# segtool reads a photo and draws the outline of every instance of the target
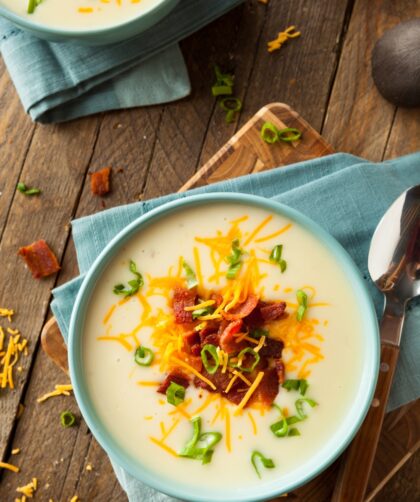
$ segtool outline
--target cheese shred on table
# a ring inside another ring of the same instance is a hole
[[[73,390],[73,388],[71,384],[59,384],[55,385],[55,390],[45,394],[37,399],[38,404],[39,403],[43,402],[52,397],[58,396],[62,395],[69,396],[71,391]]]
[[[18,329],[9,327],[5,329],[0,325],[0,389],[6,389],[4,388],[15,389],[14,373],[15,367],[21,356],[22,352],[26,355],[28,354],[27,347],[28,342],[27,339],[23,338]],[[5,317],[11,323],[14,313],[13,309],[0,308],[0,317]],[[19,366],[17,371],[21,371],[21,366]]]
[[[33,496],[37,488],[38,483],[37,478],[32,478],[32,481],[26,485],[17,488],[15,492],[22,493],[24,497],[33,498]],[[22,496],[22,499],[25,500]]]

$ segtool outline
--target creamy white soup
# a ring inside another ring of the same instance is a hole
[[[137,16],[150,10],[163,1],[161,0],[42,0],[39,2],[35,0],[33,8],[29,7],[33,0],[0,0],[1,5],[21,16],[35,22],[57,28],[70,29],[88,29],[105,27],[111,25],[117,25],[125,22]]]
[[[299,467],[319,450],[345,416],[356,394],[357,378],[361,365],[362,324],[355,297],[347,278],[325,246],[297,223],[259,208],[233,203],[216,204],[180,210],[141,231],[119,253],[100,278],[89,301],[83,334],[83,365],[88,391],[96,412],[108,432],[127,454],[165,479],[205,488],[224,487],[229,490],[281,478]]]

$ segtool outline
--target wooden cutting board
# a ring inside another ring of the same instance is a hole
[[[182,191],[251,173],[254,173],[334,153],[333,148],[303,119],[287,105],[279,103],[273,103],[262,108],[179,190]],[[418,402],[391,413],[386,417],[372,473],[366,501],[370,501],[377,494],[387,481],[414,453],[420,445],[420,425],[417,418],[420,406]],[[309,483],[292,493],[288,494],[288,498],[303,502],[321,502],[329,500],[332,492],[338,467],[339,460],[323,473]],[[42,347],[47,354],[63,371],[67,372],[67,350],[55,319],[51,318],[44,327],[41,337]],[[302,131],[302,139],[290,144],[282,142],[272,145],[267,144],[261,139],[260,132],[262,125],[267,121],[271,122],[279,128],[294,127]]]

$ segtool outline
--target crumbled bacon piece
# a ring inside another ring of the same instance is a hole
[[[211,324],[201,330],[199,334],[201,345],[202,347],[206,344],[212,344],[216,346],[219,346],[220,340],[220,335],[217,330],[218,330],[218,328]]]
[[[237,305],[227,312],[222,312],[223,316],[228,320],[233,320],[242,319],[250,315],[257,306],[259,300],[257,296],[250,294],[244,302],[238,305]]]
[[[275,368],[270,368],[264,372],[264,375],[259,385],[254,393],[251,398],[250,402],[253,403],[257,402],[262,404],[267,407],[272,405],[279,391],[279,380],[277,372]]]
[[[179,324],[189,323],[193,321],[192,312],[190,311],[185,311],[185,307],[189,307],[194,306],[197,294],[194,289],[176,288],[174,292],[173,302],[172,305],[174,313],[175,318],[175,322]]]
[[[205,389],[211,392],[218,392],[235,404],[239,404],[248,387],[239,378],[232,386],[227,394],[225,391],[233,375],[227,372],[223,374],[220,369],[214,374],[210,374],[204,370],[202,371],[202,375],[209,380],[216,386],[216,390],[213,389],[202,380],[196,377],[194,378],[193,382],[196,387]]]
[[[262,303],[259,309],[261,316],[264,321],[272,321],[281,318],[284,314],[286,307],[286,303],[282,301],[283,302]]]
[[[275,359],[274,363],[275,369],[276,369],[280,385],[281,384],[283,384],[285,380],[285,366],[282,360],[280,359]]]
[[[240,345],[236,341],[234,335],[240,331],[242,327],[243,323],[241,319],[239,319],[229,323],[224,330],[220,337],[220,346],[226,353],[230,354],[238,351]]]
[[[94,195],[103,196],[110,192],[110,179],[111,167],[106,167],[90,175],[91,191]]]
[[[215,301],[215,307],[217,308],[223,301],[223,296],[217,293],[213,293],[210,295],[210,299]]]
[[[42,239],[19,249],[18,254],[23,257],[34,278],[38,279],[41,278],[46,277],[55,273],[61,268],[55,255],[49,247],[45,240]]]
[[[267,337],[265,341],[264,346],[260,349],[259,353],[261,357],[276,358],[281,358],[282,352],[284,346],[283,342],[269,337]]]
[[[166,394],[166,390],[170,385],[173,382],[187,389],[189,385],[189,381],[188,377],[184,375],[180,370],[174,370],[168,374],[157,390],[158,393]]]
[[[199,333],[196,331],[193,330],[186,332],[183,336],[184,345],[188,353],[189,353],[195,356],[199,356],[201,351],[201,342]]]

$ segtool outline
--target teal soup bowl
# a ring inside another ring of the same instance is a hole
[[[84,279],[72,312],[68,343],[70,375],[78,405],[90,430],[112,460],[137,480],[180,500],[232,502],[267,500],[296,489],[322,472],[343,452],[364,420],[372,399],[378,371],[379,341],[376,313],[361,274],[341,245],[313,221],[295,210],[274,201],[245,194],[217,193],[186,196],[152,210],[128,225],[103,249]]]
[[[102,3],[98,0],[89,0],[80,4],[74,0],[74,7],[70,2],[70,6],[78,15],[82,16],[83,22],[79,27],[76,20],[74,24],[70,21],[63,23],[63,17],[62,6],[50,0],[42,0],[33,14],[28,13],[28,6],[32,0],[0,0],[0,15],[18,27],[39,38],[54,42],[66,42],[71,41],[87,45],[104,45],[122,41],[133,37],[152,27],[162,19],[178,4],[179,0],[142,0],[138,2],[130,0],[122,0],[119,4],[113,5],[117,0]],[[128,17],[109,16],[110,22],[95,22],[96,10],[100,10],[101,14],[111,7],[115,9],[117,5],[124,8],[124,2],[132,2],[131,7],[144,4],[144,9],[137,12],[133,9],[133,15]],[[79,9],[86,9],[81,13],[75,11]],[[54,16],[60,21],[54,23]],[[48,17],[43,13],[48,13]]]

